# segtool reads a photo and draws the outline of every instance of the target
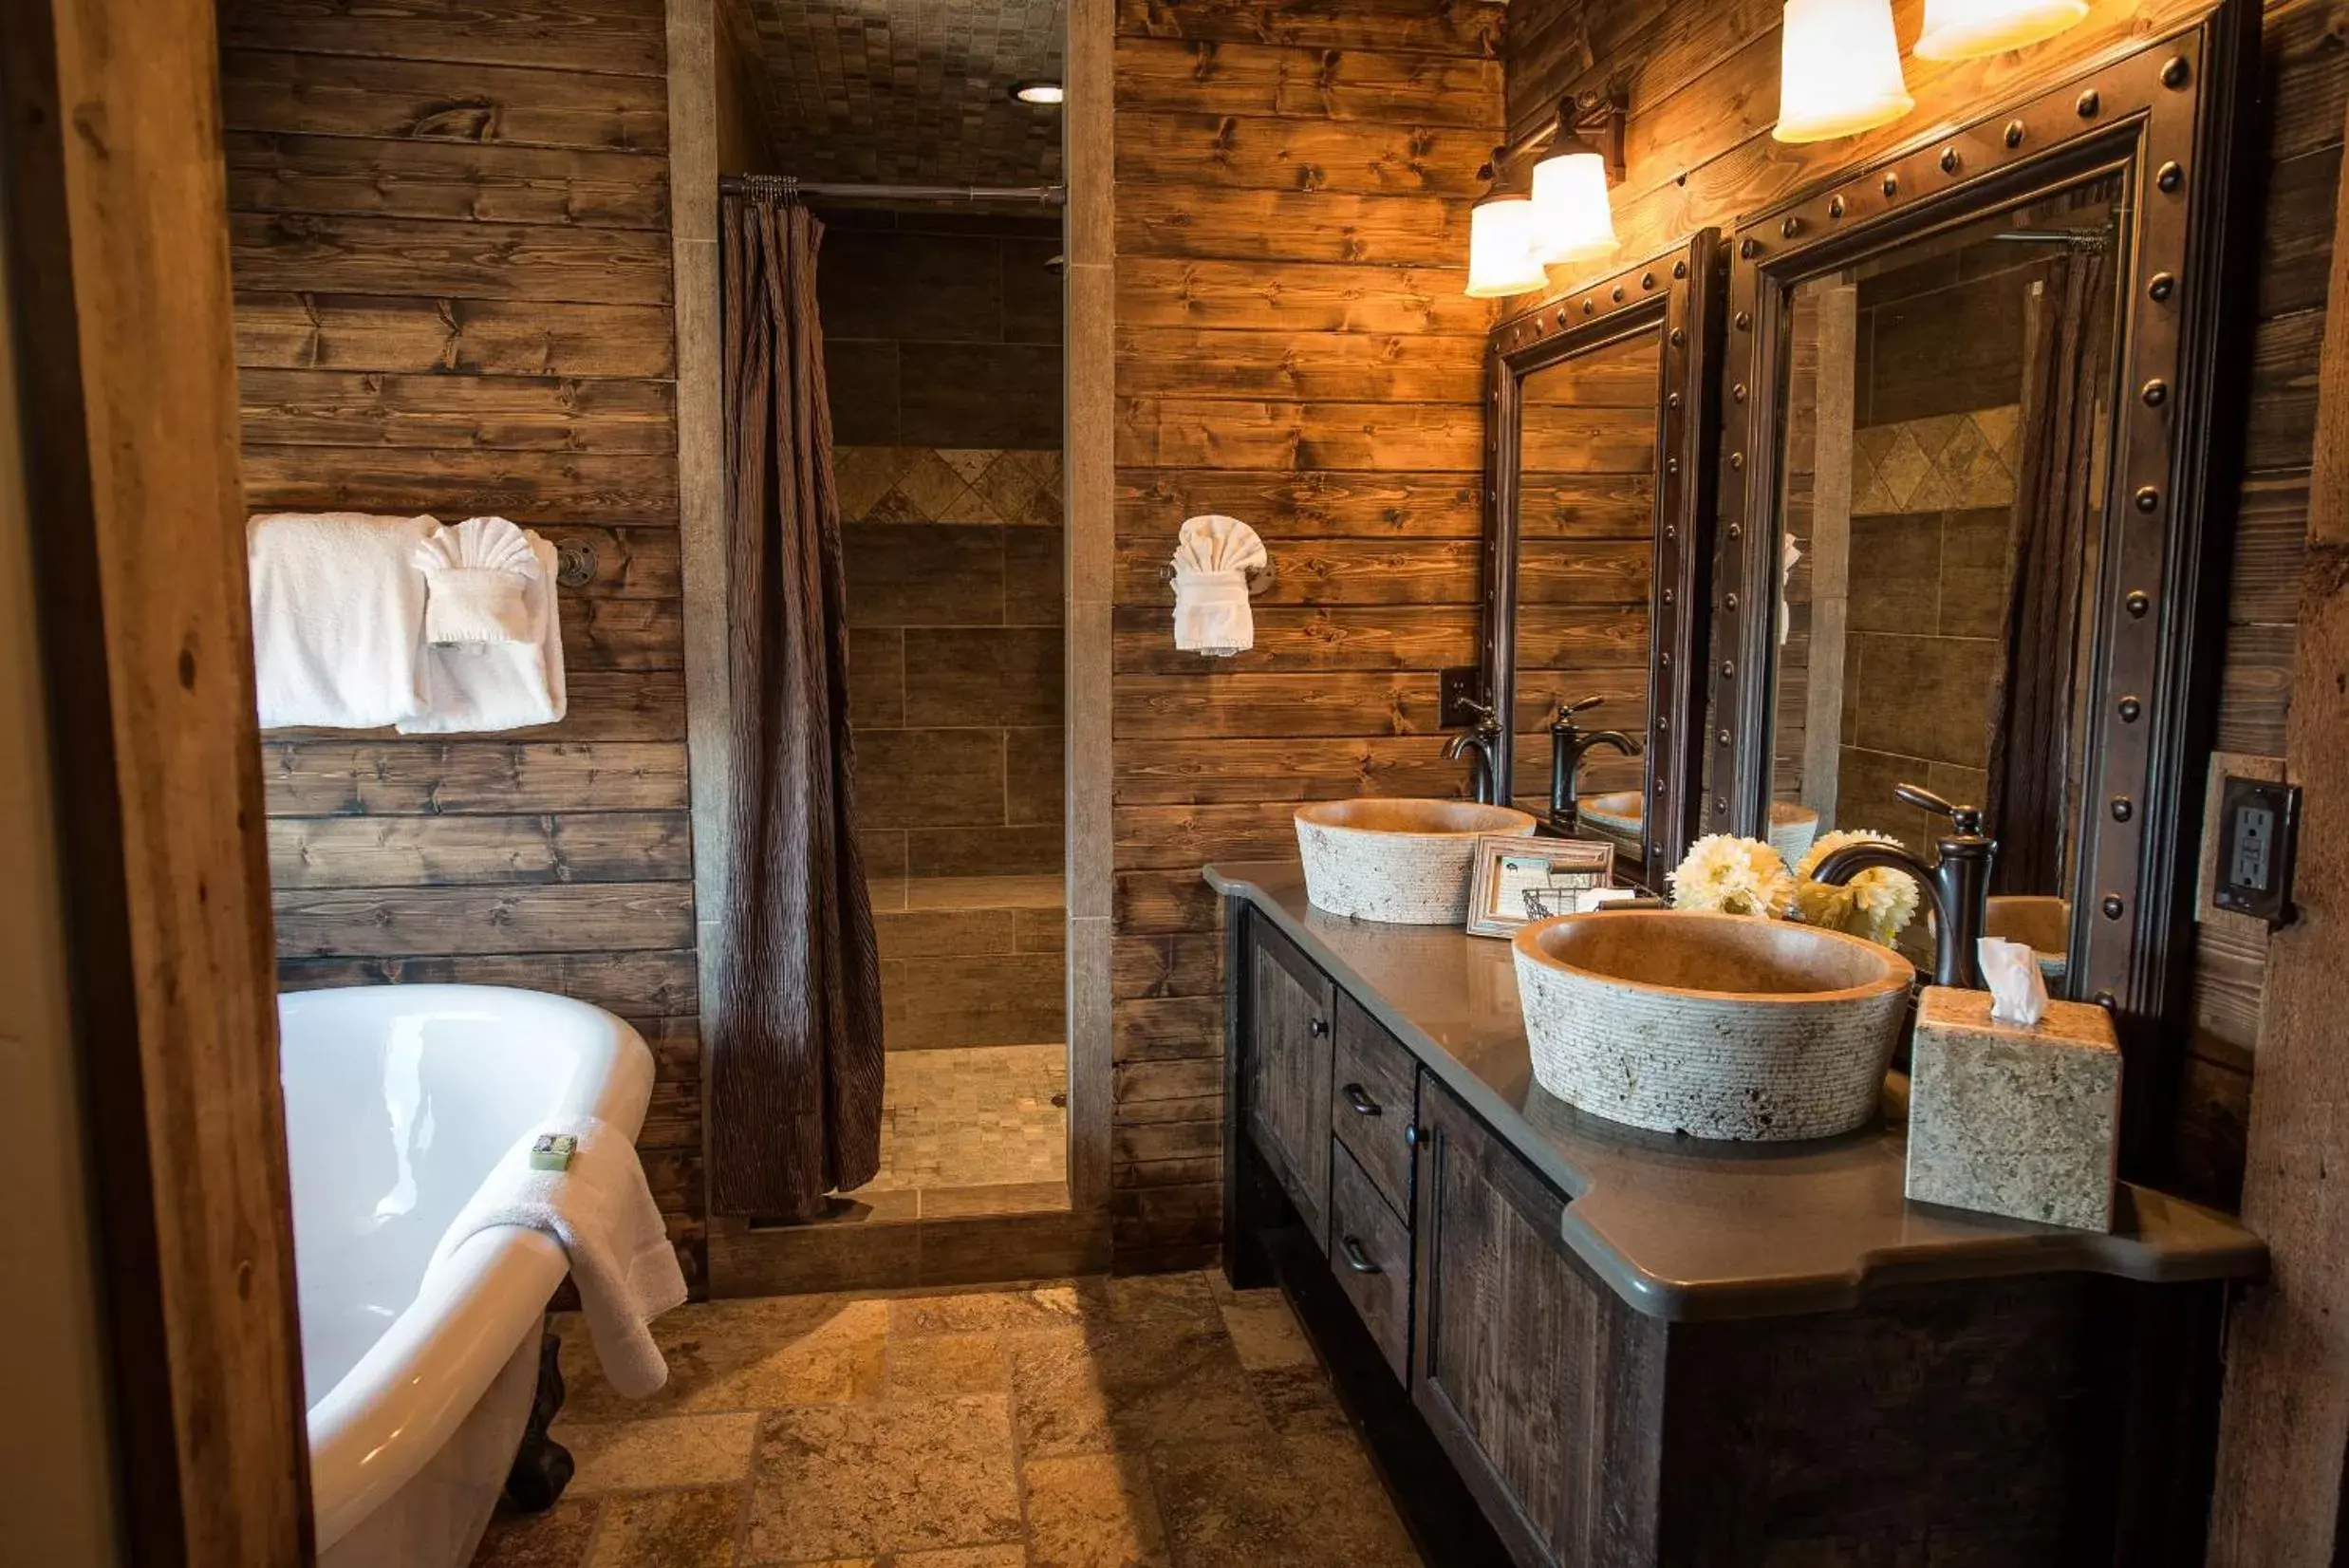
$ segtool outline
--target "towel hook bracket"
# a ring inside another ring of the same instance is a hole
[[[557,546],[558,566],[556,579],[559,586],[570,588],[583,588],[596,579],[599,562],[593,547],[586,541],[573,538],[560,541]]]
[[[1246,569],[1245,573],[1249,594],[1253,597],[1260,596],[1274,586],[1277,580],[1277,567],[1270,562],[1263,566]],[[1160,567],[1160,578],[1171,592],[1177,570],[1170,562]]]

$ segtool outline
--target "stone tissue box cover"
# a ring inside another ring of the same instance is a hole
[[[1988,992],[1929,986],[1923,994],[1914,1036],[1906,1186],[1909,1199],[2095,1231],[2113,1228],[2121,1060],[2109,1016],[2096,1005],[2054,1000],[2038,1027],[2026,1028],[1991,1018]]]

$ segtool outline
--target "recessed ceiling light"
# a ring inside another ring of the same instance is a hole
[[[1046,81],[1016,82],[1010,87],[1010,96],[1021,103],[1042,106],[1058,106],[1064,103],[1065,91],[1061,83]]]

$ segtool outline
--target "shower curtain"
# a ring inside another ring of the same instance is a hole
[[[848,717],[845,576],[815,286],[821,226],[795,196],[780,190],[721,197],[720,245],[727,488],[724,508],[731,692],[732,831],[715,1013],[705,1023],[710,1206],[714,1213],[803,1220],[821,1211],[827,1192],[859,1186],[878,1171],[884,1055],[879,968],[873,923],[855,835],[855,756]]]
[[[2000,841],[1993,886],[2002,893],[2061,893],[2071,814],[2067,805],[2083,596],[2099,501],[2097,426],[2110,303],[2108,260],[2102,244],[2079,243],[2050,263],[2026,348],[2019,465],[2009,540],[2004,646],[1991,715],[1985,811],[1988,831]]]

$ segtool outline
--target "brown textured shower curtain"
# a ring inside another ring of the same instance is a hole
[[[794,196],[732,193],[721,197],[720,250],[727,477],[724,517],[728,572],[729,748],[732,761],[731,844],[715,1016],[705,1020],[710,1209],[715,1213],[800,1220],[820,1211],[826,1192],[862,1185],[878,1170],[884,1056],[879,969],[873,924],[855,836],[855,758],[848,714],[845,579],[815,285],[821,226]]]
[[[1991,718],[1985,810],[1988,831],[2000,841],[1993,886],[2000,892],[2060,894],[2072,815],[2067,806],[2083,598],[2098,506],[2097,424],[2110,312],[2109,261],[2101,244],[2076,244],[2051,262],[2026,351],[2019,470],[2010,533],[2005,644]]]

